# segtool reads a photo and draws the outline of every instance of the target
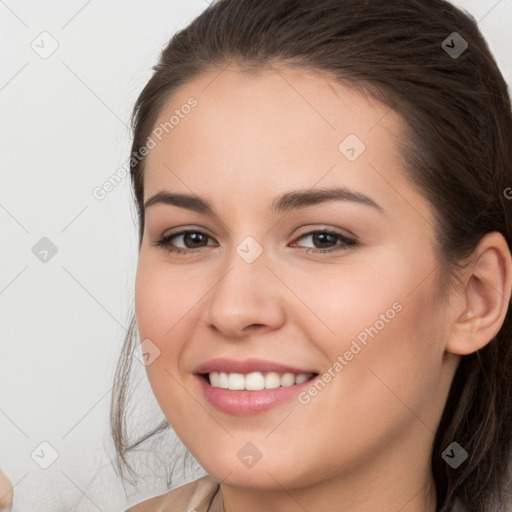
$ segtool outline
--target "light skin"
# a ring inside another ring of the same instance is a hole
[[[439,262],[434,246],[434,225],[431,205],[408,180],[392,135],[404,128],[400,116],[380,103],[312,71],[268,67],[253,75],[230,66],[220,73],[212,71],[179,88],[167,101],[155,125],[165,121],[193,95],[199,103],[146,157],[144,201],[163,191],[198,196],[212,204],[213,216],[158,202],[147,208],[136,279],[136,313],[141,339],[151,339],[161,353],[146,369],[158,403],[177,435],[205,470],[221,484],[225,511],[343,512],[435,512],[435,493],[430,467],[430,454],[436,429],[460,358],[486,345],[498,333],[505,316],[511,290],[511,256],[503,236],[493,232],[483,238],[449,297],[443,298],[438,287]],[[267,359],[326,372],[363,329],[372,325],[398,301],[403,307],[307,405],[293,399],[255,416],[243,417],[220,412],[205,399],[193,373],[195,366],[215,357]],[[350,200],[333,200],[277,214],[270,209],[277,196],[296,190],[344,187],[373,199],[378,207]],[[350,134],[356,134],[367,148],[352,162],[337,147]],[[264,251],[250,264],[235,250],[250,235]],[[251,468],[243,464],[236,454],[250,441],[263,455]],[[191,253],[177,254],[154,244],[165,236],[187,229],[204,235],[174,237],[168,244]],[[327,229],[358,241],[357,246],[344,246],[340,238],[316,238],[310,233]],[[307,247],[324,253],[305,253]]]

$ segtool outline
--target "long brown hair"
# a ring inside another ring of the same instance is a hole
[[[165,101],[178,87],[208,71],[220,71],[230,63],[242,69],[255,69],[269,62],[326,72],[332,79],[371,95],[403,116],[408,132],[400,145],[408,176],[434,207],[441,268],[448,288],[460,262],[469,256],[486,232],[502,232],[510,248],[512,240],[511,204],[505,192],[512,184],[512,111],[507,86],[474,18],[442,0],[222,0],[213,3],[184,29],[175,34],[163,51],[152,76],[138,98],[132,115],[133,141],[130,169],[139,223],[139,249],[144,227],[143,192],[144,158],[134,158],[145,144]],[[509,309],[499,334],[482,349],[461,358],[436,435],[431,453],[431,467],[436,487],[438,512],[450,512],[457,500],[468,512],[504,510],[510,487],[510,467],[512,439],[512,320]],[[111,428],[117,455],[117,472],[130,468],[125,455],[170,426],[164,421],[139,438],[129,440],[126,431],[126,410],[133,348],[137,342],[136,322],[133,318],[117,367],[111,407]],[[468,459],[455,470],[440,455],[454,440],[468,452]]]

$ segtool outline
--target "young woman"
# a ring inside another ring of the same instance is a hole
[[[112,428],[122,475],[129,451],[170,426],[206,473],[204,477],[131,507],[130,512],[157,511],[403,512],[510,511],[510,473],[512,422],[512,327],[509,307],[512,285],[512,115],[507,86],[474,20],[444,0],[276,0],[219,0],[170,40],[134,108],[131,174],[140,225],[139,260],[136,279],[134,319],[118,365],[112,409]],[[139,440],[126,438],[125,415],[130,366],[139,343],[151,388],[167,420]]]

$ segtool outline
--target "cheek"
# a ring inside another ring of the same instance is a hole
[[[194,284],[194,279],[189,272],[180,271],[180,267],[171,268],[159,261],[158,257],[146,256],[141,252],[137,269],[135,285],[135,310],[141,339],[147,338],[154,339],[157,344],[172,334],[178,324],[182,321],[186,322],[188,315],[193,314],[193,306],[199,302],[204,290]]]
[[[385,333],[394,332],[395,340],[394,346],[398,348],[403,343],[410,347],[411,335],[418,330],[433,308],[434,293],[432,269],[436,267],[433,255],[426,250],[419,254],[416,248],[411,246],[401,246],[396,245],[361,252],[339,264],[327,266],[319,271],[309,274],[312,278],[297,274],[287,279],[295,283],[297,294],[304,299],[313,314],[307,315],[311,339],[320,343],[331,352],[338,353],[355,339],[359,340],[364,347],[364,341],[386,337]],[[319,337],[320,329],[315,332],[312,328],[313,324],[321,329],[321,342]]]
[[[184,392],[182,385],[178,383],[183,377],[180,373],[180,359],[190,332],[194,308],[200,298],[200,291],[192,285],[190,277],[186,273],[173,270],[154,257],[146,255],[141,250],[135,284],[135,310],[140,340],[145,344],[148,339],[158,348],[158,356],[145,367],[150,385],[157,401],[169,421],[180,424],[188,411],[184,406],[191,397]]]
[[[218,274],[208,269],[192,268],[192,265],[169,264],[161,255],[143,251],[140,252],[135,283],[135,312],[141,341],[148,339],[159,349],[159,356],[146,369],[150,383],[159,402],[165,397],[173,396],[173,400],[178,400],[181,388],[174,379],[190,379],[190,369],[187,357],[191,339],[207,304],[208,295],[218,278]],[[188,395],[183,399],[189,399]]]
[[[438,306],[435,285],[435,258],[427,249],[418,255],[417,247],[403,249],[392,251],[382,250],[379,255],[372,254],[372,261],[361,261],[340,273],[333,268],[332,275],[325,275],[313,283],[305,281],[300,293],[309,299],[308,303],[329,330],[315,331],[312,326],[320,325],[317,319],[303,326],[328,357],[328,367],[333,373],[343,375],[333,387],[343,394],[348,392],[357,398],[354,402],[362,405],[361,415],[366,407],[381,409],[382,413],[394,403],[407,411],[397,396],[412,406],[418,408],[435,393],[442,367],[443,341],[442,321],[435,312]],[[340,355],[344,360],[333,368]]]
[[[187,322],[192,313],[192,305],[196,302],[193,290],[185,281],[182,275],[178,272],[171,272],[153,258],[147,257],[141,252],[137,269],[135,285],[135,311],[141,343],[150,343],[149,347],[157,346],[151,350],[159,355],[146,368],[149,380],[158,401],[162,393],[165,394],[173,384],[174,380],[169,375],[177,376],[179,357],[181,352],[180,343],[184,343],[186,337],[183,333],[189,326]]]
[[[388,433],[390,439],[412,423],[420,425],[417,419],[434,429],[437,419],[436,405],[438,398],[438,384],[441,377],[443,348],[443,330],[434,313],[436,300],[434,275],[424,278],[428,271],[418,273],[410,263],[409,268],[401,265],[400,272],[389,272],[373,282],[380,284],[376,288],[369,278],[365,294],[355,286],[353,292],[354,302],[337,326],[341,334],[338,345],[331,347],[330,355],[332,360],[343,354],[346,365],[341,372],[343,376],[337,383],[340,398],[350,396],[350,413],[362,420],[359,436],[371,438],[376,422]],[[340,420],[346,420],[342,412]]]

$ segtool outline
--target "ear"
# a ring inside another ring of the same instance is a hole
[[[511,295],[512,279],[512,257],[507,242],[500,232],[490,232],[483,237],[469,259],[470,263],[462,272],[462,279],[461,300],[454,311],[455,321],[447,340],[446,351],[455,354],[466,355],[482,348],[494,338],[501,328],[507,312]]]

